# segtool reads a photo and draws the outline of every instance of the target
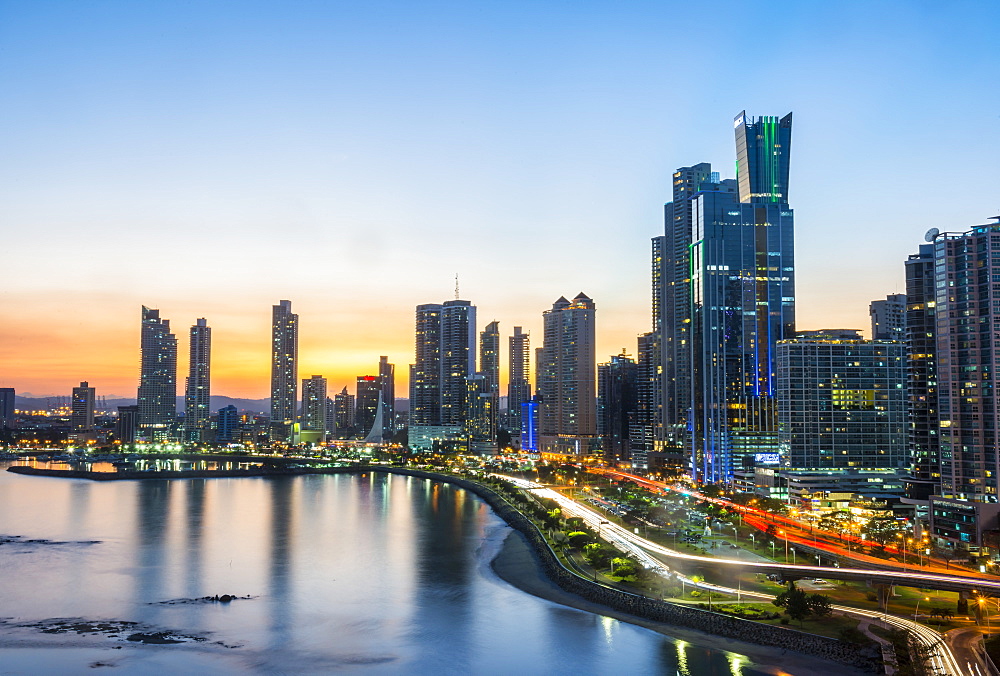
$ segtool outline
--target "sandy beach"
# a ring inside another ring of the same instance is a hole
[[[672,625],[652,621],[617,611],[563,590],[546,577],[529,544],[521,533],[513,530],[506,538],[500,551],[491,563],[491,567],[500,578],[523,591],[547,600],[584,611],[606,616],[650,629],[666,636],[715,650],[735,652],[744,655],[754,663],[753,667],[766,673],[789,676],[829,676],[832,672],[842,676],[861,676],[866,673],[839,663],[821,660],[790,651],[738,641]]]

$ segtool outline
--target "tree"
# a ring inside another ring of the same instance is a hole
[[[635,563],[627,558],[615,557],[611,559],[611,563],[613,574],[621,578],[636,574],[635,573]]]
[[[569,542],[572,547],[581,548],[593,542],[594,538],[589,533],[582,531],[573,531],[566,534]]]
[[[873,541],[883,546],[888,543],[893,541],[898,533],[904,530],[900,527],[900,523],[894,518],[890,517],[874,517],[867,522],[861,529],[861,533],[865,539]]]
[[[807,603],[810,613],[819,617],[824,617],[832,614],[832,606],[829,597],[821,594],[813,594],[808,596]]]
[[[784,608],[784,613],[792,619],[801,622],[812,613],[809,599],[809,595],[795,586],[794,582],[790,582],[787,589],[776,597],[772,603],[776,606]]]

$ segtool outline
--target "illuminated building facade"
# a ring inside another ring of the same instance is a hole
[[[356,377],[356,403],[355,424],[358,438],[365,438],[370,432],[378,414],[378,408],[381,400],[382,384],[378,376],[367,375]]]
[[[787,202],[791,114],[780,119],[772,117],[749,118],[743,113],[736,117],[737,179],[718,181],[711,173],[690,199],[691,239],[687,262],[690,267],[690,314],[679,321],[691,325],[684,339],[690,341],[690,395],[686,402],[679,398],[674,404],[674,415],[683,422],[689,436],[689,473],[700,482],[730,482],[735,470],[754,466],[756,455],[779,452],[776,392],[776,342],[794,337],[794,280],[793,213]]]
[[[333,402],[335,422],[335,428],[339,436],[351,430],[355,427],[355,396],[348,393],[346,385],[342,391],[334,396]]]
[[[96,389],[89,386],[88,381],[80,382],[80,387],[74,387],[72,392],[71,411],[71,427],[74,432],[89,432],[94,430],[96,398]]]
[[[906,489],[904,501],[927,508],[929,497],[940,490],[940,432],[937,395],[935,265],[933,244],[922,244],[916,254],[912,254],[905,263],[906,294],[905,341],[908,348],[909,448],[909,473],[905,480]]]
[[[463,437],[466,420],[467,386],[466,379],[475,373],[476,357],[476,307],[466,300],[453,300],[440,304],[426,304],[417,306],[415,332],[415,362],[410,369],[410,399],[409,446],[414,447],[445,436]],[[430,432],[422,427],[433,428]]]
[[[233,442],[236,438],[238,430],[240,426],[240,417],[237,408],[233,405],[229,405],[218,410],[216,438],[217,442],[226,443]]]
[[[188,441],[200,441],[209,439],[210,429],[210,374],[211,352],[211,329],[204,318],[199,318],[190,329],[189,362],[189,374],[186,381],[185,394],[185,435]]]
[[[507,395],[508,399],[507,403],[508,407],[507,426],[512,432],[519,433],[522,428],[521,419],[522,405],[531,399],[530,372],[530,335],[522,331],[522,327],[515,326],[509,340],[509,374]]]
[[[878,300],[870,302],[871,336],[873,340],[893,340],[902,342],[906,340],[906,324],[907,298],[905,294],[890,294],[883,300]]]
[[[169,320],[161,319],[158,310],[142,306],[140,385],[138,389],[138,438],[147,441],[163,441],[172,438],[176,418],[177,398],[177,339],[169,330]]]
[[[796,338],[779,342],[777,346],[778,384],[778,414],[780,426],[780,465],[791,470],[892,469],[903,471],[908,465],[907,370],[906,346],[901,342],[864,340],[857,330],[828,329],[800,333]],[[779,464],[779,457],[756,457],[756,464]]]
[[[595,303],[581,292],[571,302],[560,296],[551,309],[543,313],[543,342],[537,367],[537,389],[539,401],[539,441],[542,453],[559,456],[588,456],[597,446],[595,349]]]
[[[467,392],[465,434],[467,438],[467,448],[470,453],[482,455],[491,455],[497,453],[496,416],[496,407],[498,403],[492,380],[484,373],[477,373],[466,379]]]
[[[631,435],[634,429],[638,406],[637,389],[638,369],[635,361],[624,354],[612,356],[609,362],[597,365],[598,392],[597,415],[597,432],[601,439],[605,462],[613,466],[631,461]]]
[[[297,415],[297,395],[298,315],[291,312],[291,301],[281,300],[278,305],[272,306],[272,341],[270,417],[271,437],[273,441],[294,442],[293,436]]]
[[[383,429],[382,431],[383,439],[390,440],[394,432],[395,406],[395,393],[394,364],[388,362],[388,356],[380,356],[379,366],[378,370],[382,394],[383,410]]]
[[[1000,479],[1000,456],[998,452],[1000,411],[995,380],[1000,364],[1000,221],[973,227],[968,233],[934,233],[936,356],[941,481],[940,496],[975,502],[997,502]]]
[[[13,429],[15,422],[15,392],[14,388],[0,388],[0,431],[7,429]]]
[[[301,426],[303,437],[314,443],[321,443],[326,441],[327,426],[326,422],[327,412],[327,381],[322,375],[314,375],[310,378],[302,380]]]

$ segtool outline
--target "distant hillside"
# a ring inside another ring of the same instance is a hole
[[[270,409],[270,399],[245,399],[222,396],[211,396],[210,401],[210,406],[213,412],[230,405],[234,405],[238,410],[259,413],[267,413]],[[46,397],[27,397],[15,396],[15,408],[23,410],[42,410],[70,404],[70,396]],[[119,406],[135,405],[137,400],[133,398],[99,398],[98,407],[105,406],[111,411]],[[177,397],[177,410],[181,413],[184,409],[184,397]]]

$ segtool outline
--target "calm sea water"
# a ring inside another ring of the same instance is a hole
[[[757,674],[744,657],[676,641],[639,627],[557,605],[522,592],[497,578],[488,566],[510,529],[479,499],[463,490],[414,478],[376,474],[165,481],[96,482],[21,476],[0,472],[0,674],[145,673],[578,674]],[[155,646],[126,640],[129,634],[176,634],[183,643]],[[224,604],[194,600],[219,594],[253,597]]]

